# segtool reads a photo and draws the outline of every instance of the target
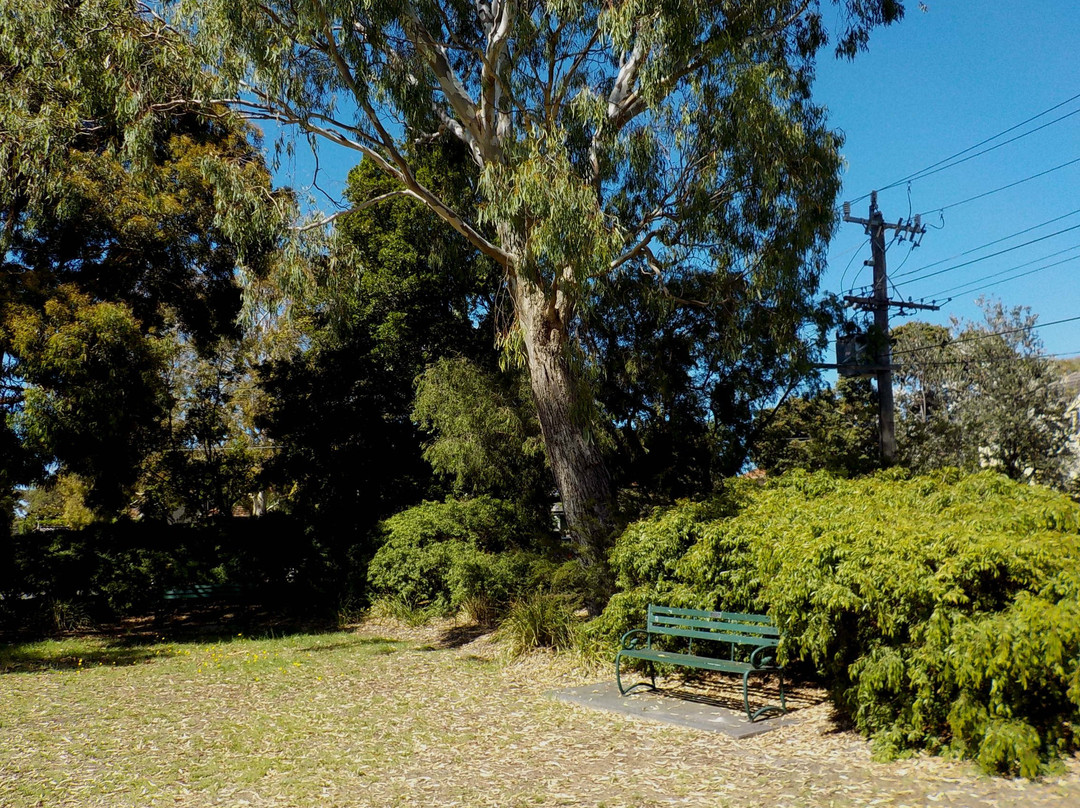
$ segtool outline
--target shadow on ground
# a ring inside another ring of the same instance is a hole
[[[556,699],[594,709],[706,731],[722,733],[736,739],[754,736],[800,721],[799,710],[827,701],[827,695],[823,689],[810,683],[798,682],[785,684],[787,713],[767,715],[753,722],[748,719],[743,700],[741,684],[737,677],[703,676],[690,679],[671,678],[658,680],[659,689],[636,688],[621,694],[613,678],[595,684],[576,686],[553,691],[550,695]],[[778,681],[761,682],[750,694],[751,708],[780,703]]]
[[[164,646],[187,643],[220,644],[246,639],[281,638],[296,635],[319,635],[340,634],[342,629],[335,620],[287,613],[252,604],[215,603],[188,607],[99,625],[90,630],[64,633],[42,638],[28,638],[0,644],[0,674],[9,673],[83,668],[100,665],[119,666],[142,664],[169,655]],[[396,641],[383,638],[346,635],[345,639],[326,645],[311,644],[310,652],[355,645],[397,645]]]
[[[469,644],[492,631],[490,626],[472,624],[474,625],[453,626],[442,631],[435,644],[427,647],[430,650],[445,650],[459,648]]]
[[[708,679],[682,679],[672,678],[665,681],[660,692],[664,697],[714,707],[741,712],[745,709],[740,683],[737,677],[724,677],[719,676]],[[785,701],[788,710],[792,712],[828,701],[827,693],[815,682],[786,681],[785,686]],[[779,703],[780,697],[777,681],[772,677],[752,681],[750,691],[751,702]]]

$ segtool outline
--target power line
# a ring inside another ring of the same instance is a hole
[[[1079,93],[1027,119],[958,152],[891,183],[877,190],[887,190],[909,181],[922,178],[928,172],[990,142],[1023,126],[1080,98]],[[850,201],[854,203],[867,198],[869,193]],[[1036,129],[1017,137],[1023,137],[1039,129]],[[1063,117],[1079,113],[1079,109]],[[1038,128],[1040,129],[1057,121],[1053,121]]]
[[[954,345],[977,341],[989,338],[1023,332],[1076,321],[1080,320],[1080,316],[1076,316],[1059,320],[996,332],[986,333],[964,338],[955,339],[936,345],[921,346],[904,350],[892,352],[892,357],[929,350],[937,350]]]
[[[905,265],[912,255],[918,245],[916,242],[912,242],[908,252],[897,268],[897,270],[901,269]],[[894,290],[897,291],[894,283]]]
[[[921,216],[930,213],[942,211],[960,206],[968,203],[1016,186],[1045,175],[1080,162],[1080,157],[1078,157],[1054,167],[1002,186],[944,206],[932,208],[919,214]]]
[[[980,364],[995,364],[1005,362],[1014,362],[1025,359],[1051,359],[1059,357],[1072,357],[1080,352],[1080,351],[1065,351],[1056,353],[1046,354],[1042,353],[1018,357],[1016,355],[1001,357],[989,358],[952,360],[937,362],[930,362],[920,363],[920,367],[933,367],[963,365],[968,365],[974,362]],[[1046,387],[1062,384],[1064,380],[1059,379],[1049,382]]]
[[[1080,113],[1080,107],[1062,116],[1033,129],[971,155],[931,170],[926,170],[905,180],[900,181],[896,184],[901,184],[905,181],[913,182],[936,174],[1002,147],[1068,118]],[[884,191],[891,186],[886,186]]]
[[[852,263],[859,252],[871,240],[867,238],[854,249],[853,253],[849,259],[842,274],[839,285],[842,287]]]
[[[1064,253],[1080,248],[1080,244],[1009,268],[1001,271],[966,282],[937,293],[933,296],[944,295],[984,281],[989,280]],[[967,294],[994,286],[1051,268],[1075,260],[1080,256],[1073,256],[1050,264],[989,284],[964,291],[963,294]]]
[[[1047,266],[1035,269],[1007,278],[1002,279],[964,292],[963,294],[969,294],[998,286],[999,285],[1051,268],[1055,266],[1076,260],[1076,256],[1072,258],[1063,260]]]
[[[1015,245],[993,253],[932,272],[927,274],[912,278],[909,282],[920,281],[943,274],[1011,252],[1029,245],[1037,243],[1074,230],[1080,229],[1080,223],[1073,226]]]
[[[962,252],[930,263],[904,273],[898,273],[894,276],[898,278],[917,273],[930,268],[979,251],[983,249],[1038,229],[1047,225],[1075,215],[1080,213],[1080,208],[1005,236],[998,238]]]

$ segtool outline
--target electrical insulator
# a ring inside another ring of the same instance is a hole
[[[845,217],[850,217],[851,211],[851,206],[850,202],[846,201],[843,204],[843,212]]]

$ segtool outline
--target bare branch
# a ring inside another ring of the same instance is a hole
[[[471,98],[452,68],[444,49],[427,30],[414,11],[407,23],[413,32],[412,38],[417,48],[424,57],[435,76],[443,93],[462,126],[466,128],[486,155],[488,143],[484,136],[478,114],[476,102]]]
[[[600,30],[596,29],[585,45],[576,55],[569,69],[563,75],[559,83],[559,88],[551,100],[550,109],[550,118],[552,122],[556,120],[574,77],[600,37]]]
[[[517,13],[516,0],[502,0],[497,18],[489,28],[490,33],[486,52],[482,60],[481,81],[481,117],[484,129],[491,140],[492,145],[498,148],[501,135],[507,134],[498,130],[509,128],[509,122],[501,120],[499,109],[502,93],[501,75],[505,62],[509,38]]]
[[[677,303],[698,308],[709,309],[709,304],[699,300],[682,298],[671,293],[664,281],[662,266],[649,247],[645,246],[641,251],[646,257],[648,269],[643,269],[641,273],[655,277],[661,292],[667,297]]]
[[[650,231],[631,248],[612,261],[609,265],[609,269],[613,271],[636,258],[648,249],[650,242],[660,233],[657,231]]]
[[[609,121],[614,121],[618,116],[620,109],[632,92],[641,66],[647,57],[650,50],[643,43],[639,36],[629,57],[623,61],[608,97],[608,103],[607,112]]]
[[[344,215],[361,211],[387,200],[399,197],[411,197],[419,201],[423,201],[418,195],[406,189],[400,189],[377,196],[351,208],[343,210],[310,224],[289,228],[295,232],[304,232],[325,227]]]

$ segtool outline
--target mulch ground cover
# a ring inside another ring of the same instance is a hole
[[[1080,764],[1070,759],[1058,775],[1035,782],[985,777],[968,763],[925,757],[886,763],[872,761],[868,742],[835,723],[829,704],[808,688],[797,698],[796,723],[743,740],[590,710],[548,698],[550,691],[608,677],[610,670],[584,670],[568,657],[540,654],[510,662],[490,636],[472,627],[448,623],[417,628],[383,622],[341,631],[287,629],[253,639],[244,632],[155,637],[152,626],[108,635],[0,649],[0,805],[7,806],[438,806],[851,806],[1080,806]],[[729,701],[728,682],[697,679],[663,683],[693,698]]]

